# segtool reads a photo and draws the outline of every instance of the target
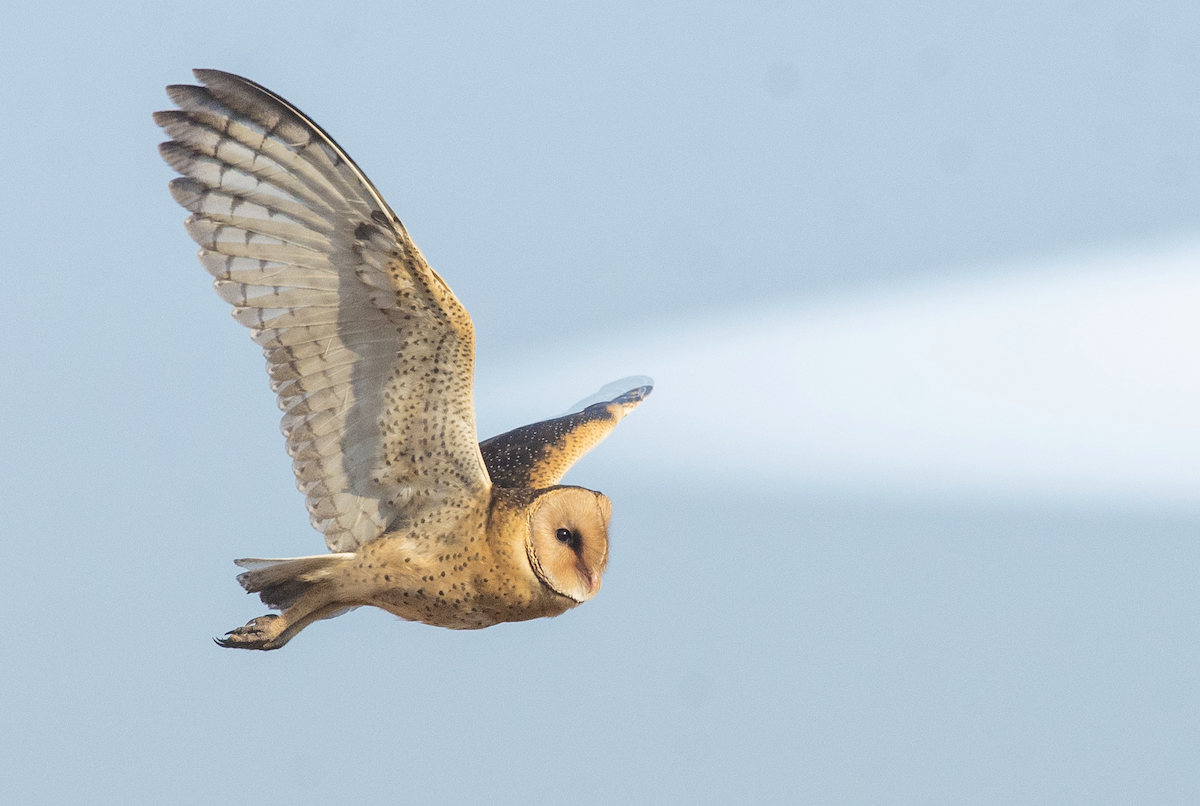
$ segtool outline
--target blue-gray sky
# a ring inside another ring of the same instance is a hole
[[[0,409],[7,629],[0,661],[0,801],[18,803],[405,802],[1192,803],[1200,799],[1200,608],[1195,408],[1200,347],[1180,300],[1194,299],[1200,227],[1200,8],[1194,3],[1050,3],[355,4],[43,3],[0,11],[1,270],[5,278]],[[189,81],[192,66],[243,73],[288,98],[330,131],[366,171],[476,318],[483,436],[560,410],[619,374],[658,374],[661,388],[568,480],[605,491],[616,505],[612,567],[598,599],[558,620],[453,634],[362,611],[310,628],[282,652],[236,654],[207,641],[262,611],[236,587],[232,557],[307,554],[321,549],[294,489],[260,355],[211,289],[169,194],[150,112],[168,106],[162,85]],[[726,361],[706,389],[688,344],[737,343],[731,325],[760,321],[742,377]]]

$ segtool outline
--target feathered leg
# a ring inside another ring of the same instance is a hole
[[[344,605],[334,604],[316,608],[310,608],[305,598],[279,615],[269,614],[253,619],[244,626],[231,631],[221,638],[213,638],[221,647],[264,650],[271,650],[281,648],[293,637],[312,622],[337,615],[347,609]]]
[[[238,576],[238,580],[248,592],[258,592],[264,604],[284,611],[279,615],[270,614],[259,617],[215,640],[221,647],[266,650],[279,649],[299,632],[314,621],[335,616],[353,607],[335,600],[336,588],[328,583],[338,568],[353,558],[353,554],[345,553],[286,559],[245,559],[234,561],[240,566],[250,569]]]

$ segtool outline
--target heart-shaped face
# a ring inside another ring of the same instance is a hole
[[[530,505],[528,551],[530,563],[540,580],[553,591],[578,603],[585,602],[598,592],[608,556],[608,526],[611,515],[611,501],[602,494],[576,487],[557,487],[546,491]]]

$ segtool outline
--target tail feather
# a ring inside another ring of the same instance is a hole
[[[313,586],[329,576],[335,568],[354,557],[354,553],[334,553],[329,554],[292,558],[246,558],[235,560],[235,564],[248,570],[238,575],[237,580],[247,592],[259,593],[261,601],[270,608],[283,610],[291,606]]]

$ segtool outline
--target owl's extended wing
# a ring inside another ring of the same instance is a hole
[[[521,427],[489,439],[479,445],[490,476],[495,486],[510,488],[543,488],[557,484],[574,463],[608,435],[621,419],[637,407],[653,389],[648,378],[626,379],[647,382],[613,397],[612,383],[599,393],[577,404],[579,411],[556,418]],[[591,402],[596,397],[602,398],[597,402]]]
[[[197,70],[194,75],[206,86],[175,85],[167,92],[180,109],[155,113],[155,120],[172,139],[159,147],[164,159],[183,176],[169,183],[173,197],[192,213],[185,226],[200,247],[200,262],[216,278],[214,286],[264,351],[299,489],[306,495],[312,522],[332,551],[352,551],[392,526],[419,521],[436,510],[451,518],[491,486],[477,443],[472,397],[474,341],[472,321],[443,280],[431,269],[401,223],[363,173],[325,132],[288,102],[249,80],[219,71]]]

